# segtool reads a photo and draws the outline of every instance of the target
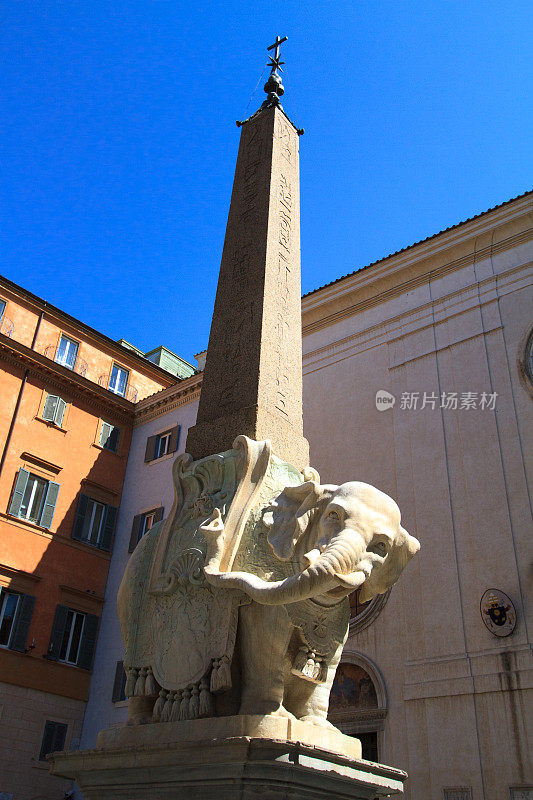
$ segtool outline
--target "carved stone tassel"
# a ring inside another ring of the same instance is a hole
[[[185,688],[183,692],[181,701],[180,706],[178,720],[184,720],[189,719],[189,706],[190,692],[190,688]]]
[[[158,697],[154,706],[153,713],[153,720],[157,722],[161,720],[163,710],[167,694],[167,690],[161,689]]]
[[[224,655],[221,659],[213,659],[210,686],[211,692],[217,692],[226,691],[230,689],[232,685],[231,678],[231,664],[228,656]]]
[[[164,706],[161,715],[161,722],[169,722],[172,710],[173,700],[173,692],[168,691],[167,694]]]
[[[170,722],[178,721],[182,696],[182,691],[175,691],[173,696],[172,711],[171,709]]]
[[[147,672],[145,684],[145,694],[148,696],[158,696],[158,685],[153,674],[152,668],[148,667]]]
[[[328,667],[326,663],[322,660],[320,660],[318,673],[317,680],[320,684],[326,682],[328,674]]]
[[[127,678],[125,688],[125,697],[132,697],[134,694],[136,681],[138,676],[138,669],[132,668],[127,670]]]
[[[199,707],[199,717],[208,717],[213,716],[214,712],[213,698],[210,691],[209,691],[207,678],[204,676],[200,682]]]
[[[144,696],[145,692],[146,668],[142,668],[139,672],[135,685],[134,696]]]
[[[198,685],[194,684],[191,690],[191,694],[189,702],[189,719],[197,719],[199,715],[199,690]]]
[[[327,676],[327,669],[323,663],[322,658],[313,651],[309,650],[305,647],[299,649],[294,661],[292,669],[292,673],[312,683],[319,683],[323,682]],[[324,667],[325,669],[325,678],[324,675]]]

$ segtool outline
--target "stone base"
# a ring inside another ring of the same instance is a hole
[[[87,800],[189,800],[194,797],[200,800],[248,800],[259,797],[263,800],[321,800],[371,800],[401,793],[406,775],[403,771],[362,760],[360,742],[339,732],[284,718],[256,716],[235,716],[179,722],[116,727],[101,731],[95,750],[56,753],[49,757],[52,773],[76,780]]]

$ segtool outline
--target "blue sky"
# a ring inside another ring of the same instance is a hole
[[[532,58],[533,6],[532,2],[352,0],[187,3],[176,0],[7,1],[2,11],[0,91],[3,124],[0,136],[0,273],[112,337],[123,337],[145,350],[164,344],[188,359],[207,345],[239,137],[235,121],[252,113],[263,100],[262,85],[247,106],[266,61],[266,48],[278,33],[290,37],[284,48],[285,111],[307,131],[300,141],[302,287],[305,292],[532,188]]]

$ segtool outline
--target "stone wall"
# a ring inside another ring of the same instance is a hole
[[[2,766],[0,778],[0,793],[2,797],[13,795],[13,800],[57,800],[72,786],[72,782],[49,775],[49,763],[39,759],[46,720],[67,724],[66,749],[75,749],[79,746],[85,703],[39,691],[2,683],[0,687],[0,726],[2,733],[0,740],[0,762]]]

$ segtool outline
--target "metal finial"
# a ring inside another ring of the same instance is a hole
[[[278,34],[274,43],[267,47],[267,51],[274,50],[274,55],[269,57],[269,61],[267,66],[271,66],[271,72],[269,77],[264,86],[264,90],[267,94],[267,98],[262,105],[262,108],[268,108],[276,105],[281,109],[280,98],[284,93],[284,89],[280,75],[278,74],[278,70],[282,72],[281,65],[286,62],[281,61],[280,48],[281,44],[287,41],[288,37],[280,37]]]

